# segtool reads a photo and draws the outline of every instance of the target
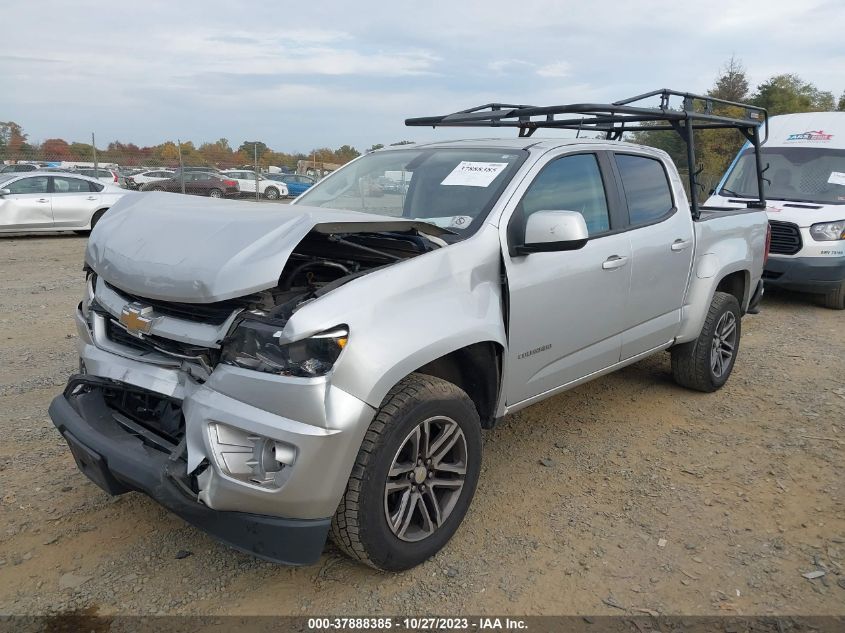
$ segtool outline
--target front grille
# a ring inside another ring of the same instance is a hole
[[[140,388],[118,385],[102,387],[103,400],[111,410],[119,415],[114,418],[127,430],[136,435],[143,435],[132,423],[136,424],[164,439],[169,443],[174,445],[179,443],[185,434],[185,423],[181,405],[178,401]]]
[[[799,229],[797,225],[791,223],[775,221],[770,221],[771,233],[770,253],[792,255],[800,251],[802,247],[802,241]]]
[[[128,293],[105,282],[108,287],[128,301],[135,301],[152,307],[156,315],[168,316],[194,322],[207,323],[217,325],[222,324],[231,315],[233,311],[247,307],[258,299],[255,295],[211,303],[185,303],[164,301],[146,298]]]
[[[140,338],[131,334],[109,315],[103,314],[105,318],[105,334],[109,340],[119,345],[130,348],[140,353],[156,353],[173,356],[180,359],[195,360],[205,363],[208,367],[212,367],[219,361],[219,350],[215,349],[177,341],[153,335],[145,334]]]

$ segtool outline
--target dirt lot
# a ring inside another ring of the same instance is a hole
[[[727,386],[714,395],[692,393],[672,385],[667,354],[662,354],[523,411],[486,435],[482,481],[466,521],[446,550],[421,567],[401,575],[381,574],[347,561],[330,545],[317,566],[293,569],[265,563],[225,548],[136,493],[111,499],[78,472],[65,444],[48,419],[47,405],[77,366],[71,313],[81,295],[84,237],[0,238],[0,592],[0,613],[43,613],[85,608],[98,613],[285,614],[457,614],[616,614],[649,611],[671,614],[845,614],[845,465],[845,316],[793,295],[768,296],[762,314],[745,319],[739,364]],[[826,575],[809,581],[801,574],[824,570]]]

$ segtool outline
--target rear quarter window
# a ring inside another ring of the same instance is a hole
[[[662,162],[654,158],[627,154],[615,154],[615,160],[621,179],[629,213],[630,225],[635,226],[656,222],[670,214],[674,209],[674,203],[667,175]]]

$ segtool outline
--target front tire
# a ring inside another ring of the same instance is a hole
[[[268,187],[265,191],[264,195],[266,199],[271,200],[276,200],[280,197],[279,190],[274,187]]]
[[[730,376],[739,350],[741,331],[741,315],[739,303],[733,295],[722,292],[715,292],[701,332],[695,341],[674,346],[671,350],[671,359],[673,378],[678,385],[704,392],[712,392],[722,387]]]
[[[374,568],[389,571],[406,570],[422,563],[443,548],[456,531],[467,511],[477,485],[481,462],[481,436],[478,412],[466,393],[453,384],[431,376],[412,374],[394,387],[387,395],[365,435],[343,497],[333,519],[330,534],[333,541],[347,555]]]
[[[845,309],[845,281],[843,281],[838,288],[825,294],[823,298],[823,305],[828,308],[837,310],[841,310]]]

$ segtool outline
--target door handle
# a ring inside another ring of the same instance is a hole
[[[614,255],[607,258],[602,264],[602,268],[606,270],[610,270],[620,268],[626,264],[629,257]]]
[[[95,201],[97,198],[93,196],[89,196],[88,198],[87,196],[87,200],[91,201]]]
[[[41,203],[47,203],[51,200],[42,198],[43,199],[37,199],[36,202]]]
[[[683,251],[691,245],[692,241],[688,239],[686,240],[678,238],[674,241],[671,246],[671,250],[677,252]]]

